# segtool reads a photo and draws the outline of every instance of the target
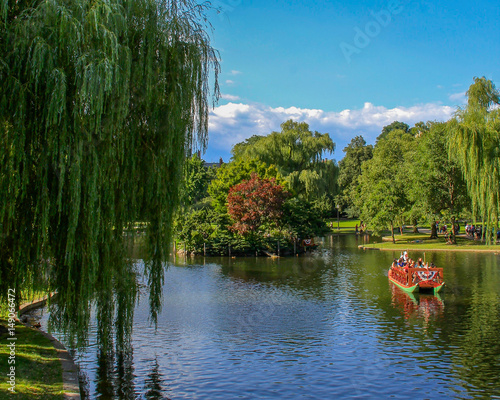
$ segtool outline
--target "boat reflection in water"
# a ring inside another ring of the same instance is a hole
[[[401,311],[405,319],[405,320],[416,319],[422,319],[427,324],[428,322],[442,317],[444,312],[444,304],[441,298],[438,294],[418,294],[417,296],[411,292],[406,292],[402,290],[396,285],[391,282],[392,303],[393,307]]]

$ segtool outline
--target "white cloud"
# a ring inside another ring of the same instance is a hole
[[[360,109],[348,109],[338,112],[326,111],[319,109],[305,109],[294,107],[285,108],[281,107],[274,108],[261,104],[247,104],[231,102],[217,107],[211,112],[209,123],[209,146],[228,152],[234,144],[238,143],[255,134],[266,135],[273,131],[279,131],[281,123],[289,119],[308,122],[311,130],[316,130],[322,133],[328,133],[337,144],[336,154],[339,159],[342,155],[341,150],[355,135],[362,135],[368,143],[373,143],[383,127],[397,120],[411,125],[419,121],[437,120],[444,121],[450,118],[455,110],[453,107],[430,103],[417,105],[410,107],[397,107],[389,109],[383,106],[376,106],[368,102]]]
[[[224,82],[228,85],[234,85],[235,82],[232,80],[227,80]]]
[[[462,104],[466,103],[467,99],[466,96],[466,92],[459,92],[461,93],[457,93],[449,95],[449,100],[456,103],[461,104]]]
[[[221,99],[226,100],[232,101],[236,101],[240,100],[239,96],[229,94],[221,93]]]
[[[231,69],[230,74],[234,76],[242,74],[242,72],[237,70],[232,70]]]

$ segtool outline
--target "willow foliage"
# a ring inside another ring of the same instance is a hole
[[[326,194],[336,194],[336,185],[338,170],[337,164],[332,160],[327,160],[323,158],[325,154],[332,154],[335,149],[335,145],[328,133],[310,132],[308,123],[289,120],[281,123],[281,132],[273,132],[267,136],[254,136],[241,143],[235,145],[232,151],[234,160],[249,159],[255,159],[269,165],[275,165],[280,173],[285,178],[288,185],[294,192],[298,193],[309,200],[317,199]]]
[[[116,260],[123,260],[122,229],[139,220],[149,222],[147,236],[152,293],[158,292],[162,282],[161,261],[167,253],[173,211],[178,199],[178,184],[185,155],[193,146],[205,147],[207,137],[210,73],[215,72],[214,96],[218,96],[217,75],[219,70],[218,57],[207,36],[206,7],[189,0],[45,0],[30,2],[0,0],[0,194],[0,256],[2,285],[20,288],[34,285],[43,278],[48,280],[51,290],[58,290],[64,304],[77,306],[83,315],[96,288],[114,280],[121,269],[112,270]]]
[[[480,217],[486,225],[486,239],[489,244],[492,238],[491,232],[494,227],[498,228],[498,223],[500,207],[500,110],[497,106],[500,104],[499,93],[492,82],[483,77],[475,78],[467,93],[468,97],[468,103],[466,107],[457,111],[455,117],[447,123],[451,135],[450,146],[450,153],[458,162],[463,172],[470,196],[472,200],[474,213]]]

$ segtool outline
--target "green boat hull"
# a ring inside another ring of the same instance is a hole
[[[418,283],[412,286],[405,286],[396,281],[390,277],[389,276],[390,281],[404,291],[408,293],[412,293],[419,289],[419,285]],[[436,294],[441,290],[444,285],[444,282],[438,286],[434,287],[433,290],[434,294]]]
[[[445,283],[444,282],[438,286],[434,287],[434,294],[437,294],[441,289],[443,287]]]
[[[391,282],[395,284],[397,286],[404,291],[409,293],[413,293],[419,286],[420,285],[416,284],[412,286],[404,286],[399,283],[391,278],[389,278]]]

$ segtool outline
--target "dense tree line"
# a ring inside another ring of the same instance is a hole
[[[432,237],[436,237],[435,221],[446,221],[452,228],[458,219],[466,219],[470,222],[484,223],[483,235],[486,242],[491,243],[499,229],[500,135],[500,125],[499,94],[493,83],[484,78],[476,78],[467,93],[469,103],[463,108],[459,108],[452,119],[446,122],[420,122],[411,128],[406,124],[398,121],[384,127],[373,148],[360,137],[355,137],[344,150],[345,156],[340,163],[338,204],[352,215],[362,218],[375,233],[390,228],[394,239],[394,228],[407,224],[428,223],[432,228]],[[450,228],[451,242],[455,241],[454,230]]]
[[[412,127],[403,122],[396,121],[384,127],[374,146],[370,145],[360,136],[355,136],[344,150],[345,156],[338,165],[324,156],[333,152],[335,146],[329,135],[310,131],[306,123],[287,121],[281,125],[281,131],[264,136],[253,136],[232,148],[232,162],[224,165],[205,182],[205,188],[198,191],[209,196],[189,206],[191,211],[178,218],[178,237],[187,244],[190,251],[200,252],[203,243],[211,241],[215,253],[224,254],[231,245],[235,251],[253,251],[260,246],[266,246],[266,238],[287,240],[313,236],[325,230],[322,221],[332,216],[336,208],[351,217],[360,217],[375,234],[390,228],[394,240],[394,229],[413,224],[414,232],[418,232],[418,223],[431,226],[431,237],[437,237],[436,220],[450,225],[450,241],[455,243],[454,228],[457,220],[484,223],[483,237],[489,244],[498,230],[499,200],[499,96],[493,82],[477,77],[468,92],[468,104],[463,109],[459,108],[453,118],[446,122],[418,122]],[[273,193],[287,194],[280,201],[279,210],[273,209]],[[242,208],[244,204],[261,204],[261,208]],[[247,194],[234,197],[235,188]],[[236,206],[230,202],[237,197],[242,201]],[[186,187],[192,186],[194,181],[190,177],[186,182]],[[257,189],[258,184],[267,185],[267,190]],[[193,157],[192,164],[201,162]],[[281,218],[270,218],[273,213]]]

